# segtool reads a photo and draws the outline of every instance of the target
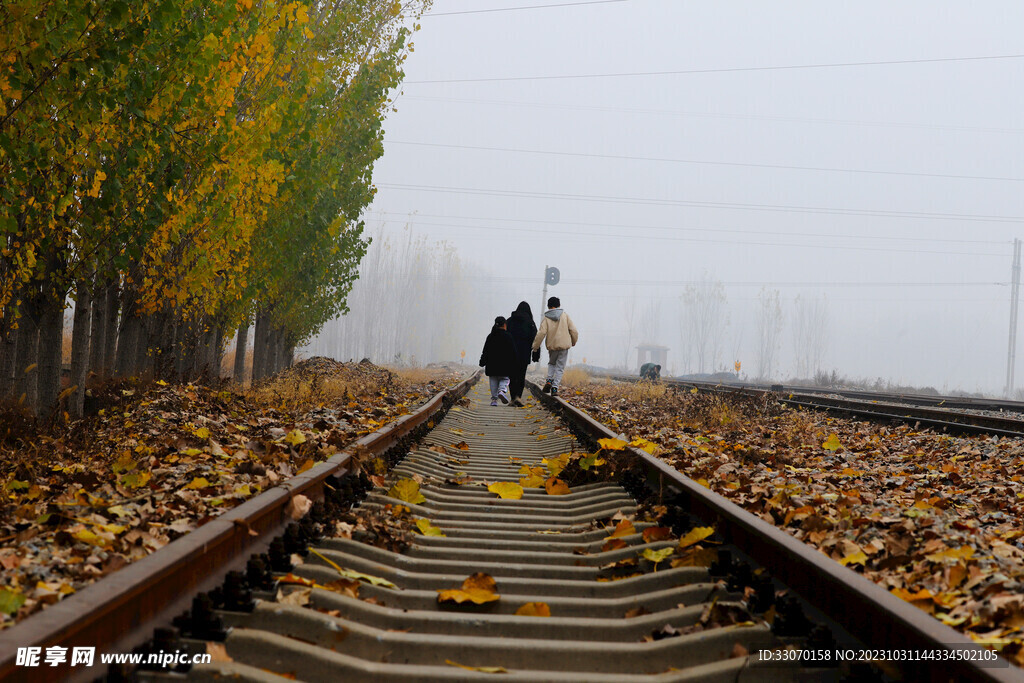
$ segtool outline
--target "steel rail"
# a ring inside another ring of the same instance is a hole
[[[249,500],[146,557],[118,571],[0,633],[0,680],[52,680],[65,675],[70,680],[88,680],[96,677],[90,668],[17,667],[16,658],[18,647],[80,647],[95,647],[97,652],[127,652],[151,638],[154,628],[170,623],[173,617],[189,608],[193,595],[219,586],[229,571],[242,569],[250,555],[266,550],[271,540],[293,521],[285,510],[294,496],[303,495],[314,501],[322,499],[325,480],[345,474],[350,460],[357,453],[379,454],[387,450],[438,412],[446,401],[462,397],[481,374],[477,371],[454,387],[440,391],[416,410],[356,440],[341,452]]]
[[[697,483],[663,462],[639,449],[631,448],[633,454],[643,466],[649,488],[663,496],[667,490],[682,494],[692,515],[715,523],[716,530],[729,542],[743,549],[750,557],[770,571],[773,577],[799,591],[800,595],[870,647],[881,649],[899,648],[926,651],[947,651],[955,658],[955,651],[977,655],[983,650],[982,646],[861,576],[833,561],[818,551]],[[1002,660],[1003,668],[982,667],[972,660],[914,661],[903,667],[909,680],[952,681],[1024,682],[1024,672]],[[530,384],[533,392],[593,439],[617,437],[615,432],[563,399],[543,395],[535,384]]]

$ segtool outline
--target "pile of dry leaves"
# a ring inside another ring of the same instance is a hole
[[[1022,518],[1024,491],[1024,440],[993,437],[953,437],[903,426],[886,426],[787,408],[776,401],[650,385],[592,384],[581,386],[566,399],[622,433],[657,443],[656,455],[688,476],[767,521],[784,529],[836,560],[981,643],[999,650],[1015,664],[1024,665],[1024,524]]]
[[[249,498],[335,454],[353,440],[406,413],[442,389],[459,381],[459,376],[443,371],[394,372],[368,363],[346,364],[314,357],[244,392],[192,385],[118,384],[113,396],[109,386],[96,395],[104,404],[95,415],[44,433],[27,432],[0,442],[0,481],[7,504],[0,510],[0,629],[159,548]]]

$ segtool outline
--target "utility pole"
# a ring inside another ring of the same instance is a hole
[[[1011,397],[1014,391],[1014,380],[1016,345],[1021,267],[1021,240],[1015,238],[1011,277],[1010,317],[1006,385],[1004,393],[1006,397]]]
[[[546,304],[547,300],[547,296],[549,273],[549,266],[546,265],[545,268],[544,283],[542,293],[542,303],[539,315],[542,316],[547,309]]]

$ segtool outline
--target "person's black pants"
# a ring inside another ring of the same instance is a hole
[[[529,361],[525,362],[519,362],[510,376],[510,393],[511,399],[521,398],[523,394],[525,386],[525,376],[529,365]]]

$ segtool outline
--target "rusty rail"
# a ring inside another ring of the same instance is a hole
[[[301,494],[315,501],[322,498],[325,480],[345,473],[350,459],[356,452],[382,453],[432,417],[447,400],[461,398],[479,378],[479,370],[454,387],[439,392],[418,409],[353,442],[348,448],[327,460],[240,505],[145,558],[126,567],[7,630],[0,634],[0,680],[53,680],[67,676],[70,680],[95,678],[95,668],[46,667],[16,667],[17,648],[30,646],[41,647],[95,647],[97,652],[128,652],[151,637],[154,628],[169,623],[174,616],[186,610],[195,594],[217,587],[229,571],[243,569],[248,556],[262,551],[292,520],[285,511],[292,498]]]

